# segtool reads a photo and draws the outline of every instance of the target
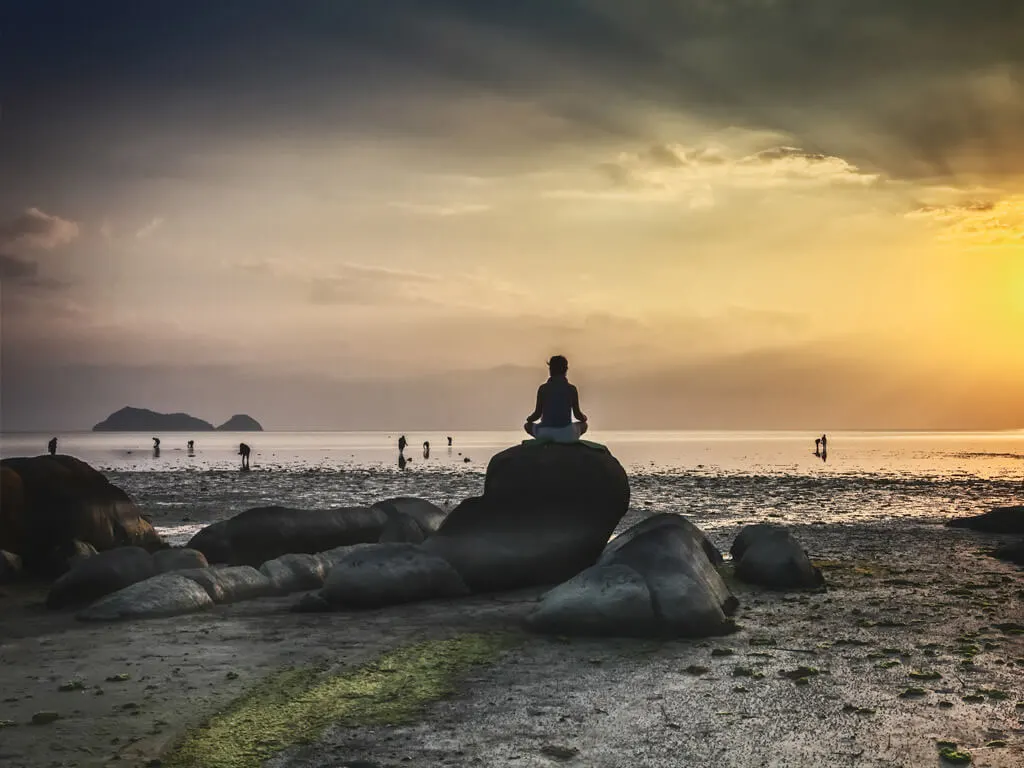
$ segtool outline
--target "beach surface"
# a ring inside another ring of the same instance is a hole
[[[101,625],[79,623],[68,613],[46,611],[42,586],[3,587],[0,602],[0,764],[7,766],[183,765],[358,766],[439,765],[723,766],[940,765],[940,748],[970,753],[974,765],[1009,767],[1024,765],[1024,581],[1021,570],[985,554],[1001,538],[942,526],[946,518],[1020,500],[1024,470],[1018,446],[997,446],[1000,457],[984,458],[951,443],[943,458],[892,457],[887,471],[865,468],[868,458],[844,460],[837,440],[827,470],[800,445],[794,461],[775,462],[756,452],[744,467],[715,461],[716,445],[704,461],[676,467],[655,458],[629,463],[632,509],[619,530],[656,511],[687,514],[724,552],[743,523],[785,522],[823,569],[830,588],[821,593],[772,593],[732,584],[740,600],[739,631],[727,637],[692,641],[574,639],[528,635],[520,626],[541,590],[345,613],[297,614],[287,611],[300,595],[249,601],[177,618]],[[322,507],[413,493],[449,505],[481,491],[487,454],[481,449],[467,467],[456,461],[403,472],[365,459],[344,467],[262,468],[244,474],[215,466],[138,470],[107,466],[107,475],[133,495],[157,526],[180,542],[191,529],[261,502]],[[34,714],[56,713],[53,722],[32,724]]]

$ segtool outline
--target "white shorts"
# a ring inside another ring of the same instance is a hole
[[[533,431],[534,437],[538,439],[544,439],[562,443],[576,442],[580,439],[581,433],[580,423],[576,422],[563,427],[546,427],[535,425]]]

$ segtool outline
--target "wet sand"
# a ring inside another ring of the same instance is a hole
[[[970,752],[975,765],[1009,768],[1024,764],[1024,633],[1024,582],[1022,571],[982,553],[1000,538],[943,527],[935,517],[874,519],[795,526],[795,534],[824,569],[831,589],[817,594],[772,594],[734,585],[741,602],[738,634],[698,642],[547,638],[523,634],[518,626],[540,591],[428,603],[357,613],[293,614],[286,611],[299,595],[221,606],[201,615],[94,626],[42,608],[43,589],[5,588],[0,603],[0,722],[0,763],[11,768],[50,766],[146,765],[268,675],[286,667],[323,663],[344,671],[372,661],[391,648],[468,633],[508,633],[515,642],[495,663],[476,668],[456,682],[456,693],[430,704],[414,721],[403,724],[329,728],[315,743],[287,748],[267,764],[277,766],[397,765],[628,766],[714,765],[718,766],[939,765],[937,742],[947,740]],[[724,552],[739,525],[756,519],[733,516],[707,528]],[[29,725],[34,712],[55,711],[60,719],[45,725]],[[800,683],[781,675],[802,666],[815,669]]]

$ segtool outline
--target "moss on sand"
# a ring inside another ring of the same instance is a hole
[[[291,745],[312,742],[328,725],[373,725],[406,722],[415,717],[424,706],[451,693],[458,678],[474,665],[491,662],[514,643],[512,636],[471,634],[399,648],[384,655],[374,662],[339,674],[318,666],[284,670],[259,683],[206,724],[189,733],[162,763],[169,768],[257,768],[267,759]]]

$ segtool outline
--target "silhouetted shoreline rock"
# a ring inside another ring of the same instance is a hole
[[[235,414],[228,421],[215,428],[218,431],[230,431],[234,432],[253,431],[263,431],[262,426],[254,419],[246,414]]]

